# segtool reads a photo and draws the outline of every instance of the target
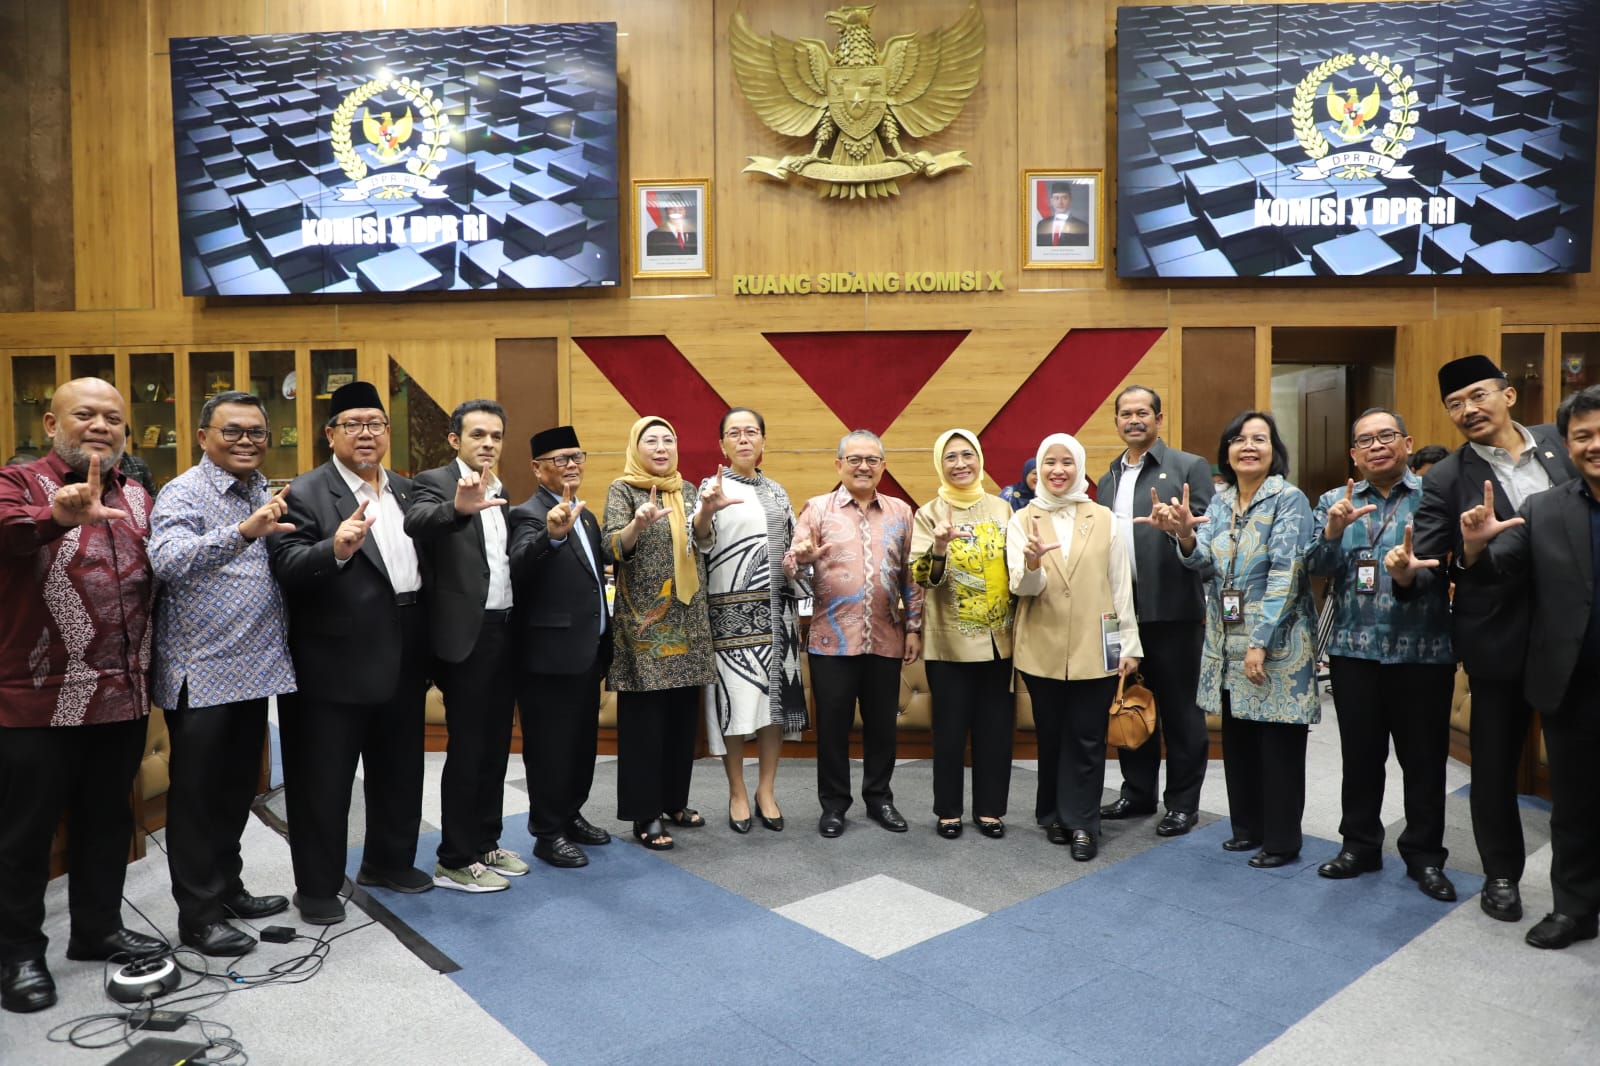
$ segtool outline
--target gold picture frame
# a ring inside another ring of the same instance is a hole
[[[634,278],[678,277],[683,278],[712,278],[712,251],[713,241],[710,178],[690,179],[633,179],[629,230]],[[676,218],[669,218],[668,211],[680,211]]]
[[[1022,269],[1102,269],[1105,265],[1105,192],[1104,169],[1029,169],[1022,172],[1020,189],[1022,256]]]

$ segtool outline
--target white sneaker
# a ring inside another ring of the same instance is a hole
[[[434,872],[433,883],[436,887],[474,893],[502,891],[509,888],[509,881],[481,863],[473,863],[464,868],[452,869],[437,864]]]

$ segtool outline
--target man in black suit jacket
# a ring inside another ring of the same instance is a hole
[[[1594,769],[1600,765],[1600,590],[1595,583],[1600,572],[1600,386],[1590,386],[1563,400],[1556,422],[1580,476],[1522,502],[1517,517],[1502,521],[1489,497],[1460,517],[1467,589],[1482,570],[1528,586],[1531,622],[1525,665],[1525,696],[1542,717],[1548,753],[1552,793],[1551,827],[1553,911],[1529,931],[1525,941],[1536,948],[1561,949],[1576,941],[1596,938],[1600,903],[1600,790],[1593,785]]]
[[[271,542],[272,570],[283,590],[289,617],[289,642],[299,689],[299,699],[279,711],[297,908],[309,924],[332,924],[344,920],[343,886],[350,796],[358,759],[364,768],[366,827],[359,883],[415,893],[433,888],[432,878],[414,867],[421,812],[427,635],[419,600],[421,577],[414,546],[403,530],[404,513],[412,504],[413,483],[382,468],[391,429],[376,388],[359,380],[335,391],[325,432],[334,455],[328,463],[294,479],[284,520],[294,531],[276,534]]]
[[[417,475],[414,501],[403,526],[416,545],[423,577],[423,598],[437,682],[444,696],[449,744],[441,779],[441,836],[433,878],[436,887],[479,893],[506,890],[509,876],[525,875],[529,868],[516,853],[500,847],[504,784],[512,730],[515,670],[510,625],[512,599],[505,497],[493,469],[501,455],[505,427],[504,409],[493,400],[477,399],[462,403],[452,412],[447,440],[457,455],[449,464]]]
[[[578,844],[600,845],[610,842],[609,833],[590,824],[581,813],[592,786],[596,753],[600,684],[610,666],[613,648],[603,569],[612,563],[595,516],[578,497],[585,457],[572,426],[545,429],[531,438],[530,447],[540,487],[528,501],[512,510],[510,564],[516,599],[515,622],[521,671],[517,690],[524,734],[523,755],[530,797],[529,831],[536,838],[535,855],[556,866],[582,866],[588,861]]]
[[[1492,918],[1520,921],[1522,911],[1518,884],[1525,866],[1525,848],[1515,783],[1532,711],[1523,696],[1523,665],[1520,653],[1528,634],[1528,602],[1525,589],[1512,582],[1483,581],[1458,584],[1452,604],[1452,644],[1470,679],[1472,696],[1470,803],[1474,834],[1486,878],[1479,904]],[[1516,393],[1503,371],[1484,355],[1471,355],[1445,364],[1438,372],[1441,396],[1451,418],[1467,442],[1428,470],[1414,524],[1414,555],[1446,564],[1461,554],[1460,515],[1482,501],[1486,481],[1492,485],[1496,516],[1508,520],[1528,497],[1574,478],[1576,473],[1559,433],[1549,424],[1526,428],[1511,419]],[[1448,568],[1422,569],[1410,589],[1396,586],[1396,595],[1425,594],[1430,582],[1450,579]]]
[[[1050,188],[1049,199],[1053,213],[1051,217],[1043,219],[1036,223],[1035,234],[1035,245],[1042,247],[1056,246],[1071,247],[1087,247],[1089,230],[1087,222],[1070,214],[1072,202],[1072,182],[1052,182]]]
[[[1152,525],[1134,522],[1150,515],[1153,493],[1164,503],[1180,496],[1187,485],[1191,510],[1202,515],[1215,492],[1207,460],[1169,446],[1158,437],[1165,422],[1159,395],[1148,387],[1131,385],[1114,399],[1115,428],[1128,447],[1098,482],[1098,499],[1113,510],[1133,562],[1135,603],[1145,655],[1141,668],[1157,704],[1157,728],[1139,749],[1119,749],[1118,757],[1124,780],[1119,799],[1101,810],[1102,819],[1122,819],[1155,812],[1163,734],[1167,751],[1166,813],[1155,830],[1162,836],[1182,835],[1194,827],[1208,758],[1206,718],[1196,701],[1205,624],[1201,576],[1180,563],[1170,538]]]
[[[662,225],[646,233],[646,252],[649,256],[696,255],[698,250],[698,236],[686,202],[680,194],[666,193],[661,199]]]

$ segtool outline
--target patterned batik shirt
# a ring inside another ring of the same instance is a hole
[[[270,571],[266,539],[246,540],[237,527],[268,500],[267,482],[259,470],[243,481],[204,458],[199,465],[179,475],[163,489],[154,509],[149,554],[159,586],[156,612],[153,698],[160,707],[174,708],[186,683],[190,707],[209,707],[295,692],[295,676],[287,645],[287,620],[281,592]]]

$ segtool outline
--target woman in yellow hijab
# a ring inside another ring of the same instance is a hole
[[[623,475],[609,487],[602,527],[615,562],[616,593],[612,622],[614,656],[606,683],[618,696],[618,817],[632,822],[635,839],[648,848],[661,851],[674,845],[662,819],[686,829],[705,825],[703,817],[687,806],[702,689],[715,678],[701,554],[696,548],[684,499],[675,431],[665,419],[650,415],[635,422],[628,437]]]

